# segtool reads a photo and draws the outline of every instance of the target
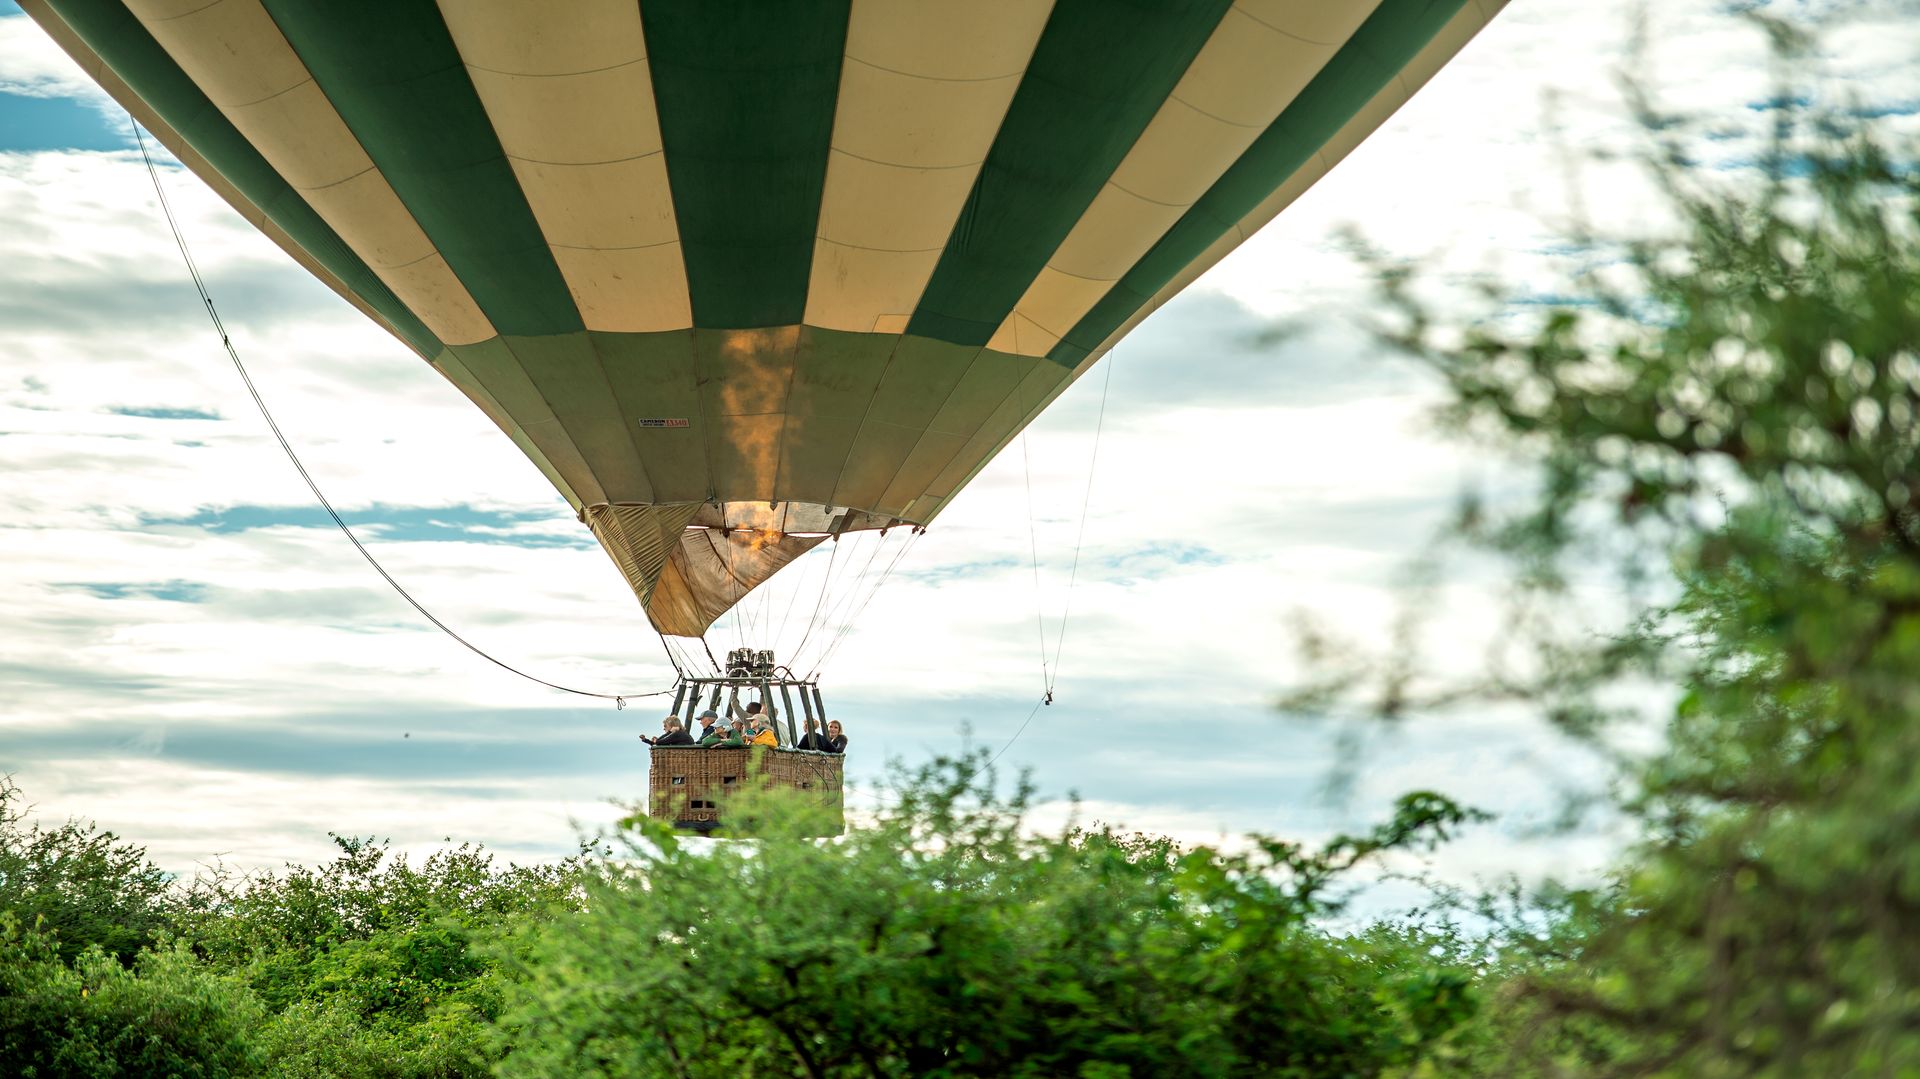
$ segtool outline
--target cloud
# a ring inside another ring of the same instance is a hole
[[[1309,326],[1259,313],[1245,302],[1220,293],[1199,292],[1167,307],[1126,338],[1106,362],[1114,364],[1114,387],[1131,398],[1152,400],[1158,409],[1254,402],[1307,406],[1358,400],[1407,389],[1407,372],[1403,364],[1366,337],[1350,304]],[[1102,373],[1082,377],[1093,392],[1056,406],[1069,421],[1090,426],[1094,422]]]
[[[501,544],[528,548],[557,547],[598,551],[598,546],[571,515],[557,516],[551,509],[513,510],[482,508],[467,505],[439,506],[375,506],[344,512],[341,518],[362,537],[389,542],[451,542]],[[319,505],[283,506],[234,505],[217,508],[202,508],[187,516],[147,516],[140,521],[143,527],[197,529],[218,535],[266,529],[319,529],[329,532],[338,526]]]
[[[103,107],[118,108],[38,26],[24,14],[0,12],[0,93],[49,98],[56,97],[103,103]]]
[[[153,419],[174,420],[218,420],[222,417],[215,413],[193,408],[149,407],[123,407],[108,408],[111,414]]]
[[[1643,222],[1650,194],[1628,164],[1604,162],[1569,184],[1558,145],[1616,151],[1632,143],[1613,83],[1628,26],[1608,5],[1539,0],[1514,5],[1386,127],[1271,225],[1142,326],[975,480],[923,538],[854,536],[810,554],[715,629],[714,648],[771,642],[788,657],[820,609],[806,652],[839,646],[826,670],[828,708],[853,734],[855,801],[881,796],[886,759],[1010,743],[1001,766],[1033,769],[1058,815],[1078,790],[1083,813],[1201,840],[1252,829],[1310,838],[1373,820],[1405,788],[1436,787],[1527,822],[1552,808],[1560,742],[1523,713],[1436,721],[1378,737],[1348,805],[1319,798],[1338,733],[1274,715],[1271,700],[1295,673],[1288,613],[1308,608],[1360,639],[1382,639],[1401,568],[1446,517],[1463,483],[1509,479],[1508,466],[1432,433],[1433,384],[1367,338],[1372,285],[1337,238],[1344,224],[1458,284],[1507,276],[1550,298],[1608,255],[1566,244],[1555,223],[1581,207],[1601,226]],[[340,538],[278,449],[205,322],[135,153],[64,149],[0,152],[0,536],[0,759],[50,814],[81,813],[143,841],[176,870],[221,851],[241,866],[327,856],[326,831],[386,835],[422,854],[447,836],[482,839],[515,856],[556,857],[644,789],[645,762],[632,735],[656,726],[660,700],[636,698],[626,712],[519,680],[424,622]],[[312,474],[394,577],[439,618],[499,661],[569,687],[636,694],[672,685],[673,668],[618,572],[541,475],[458,391],[293,264],[183,171],[169,164],[160,176],[248,368]],[[1678,104],[1716,118],[1715,161],[1750,156],[1768,87],[1757,36],[1703,0],[1655,10],[1655,71]],[[0,16],[0,94],[99,109],[103,100],[23,17]],[[1490,829],[1444,864],[1463,873],[1591,863],[1618,841],[1601,827],[1554,846]],[[1498,618],[1473,572],[1449,578],[1435,597],[1438,663],[1470,664]],[[1890,109],[1918,99],[1909,45],[1885,31],[1844,35],[1833,50]],[[906,558],[869,604],[864,593],[901,549]]]
[[[81,590],[100,598],[115,600],[131,598],[152,599],[170,602],[198,602],[206,595],[206,587],[201,581],[167,581],[133,583],[125,582],[110,582],[53,584],[53,588],[72,588]]]

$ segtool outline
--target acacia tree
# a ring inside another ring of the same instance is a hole
[[[1469,503],[1455,533],[1514,561],[1511,632],[1531,661],[1429,694],[1452,705],[1495,697],[1533,701],[1572,735],[1602,745],[1624,681],[1651,677],[1680,687],[1662,750],[1627,766],[1624,807],[1644,828],[1610,887],[1565,898],[1562,927],[1506,954],[1511,980],[1496,997],[1488,1067],[1511,1073],[1734,1075],[1905,1074],[1920,1068],[1920,846],[1920,445],[1920,147],[1861,110],[1789,84],[1774,96],[1777,124],[1757,169],[1712,171],[1691,163],[1699,129],[1639,102],[1647,134],[1644,162],[1678,228],[1659,235],[1604,242],[1623,255],[1628,278],[1596,283],[1530,325],[1436,314],[1402,269],[1385,272],[1384,300],[1400,316],[1392,340],[1438,375],[1448,395],[1441,417],[1454,431],[1509,448],[1536,471],[1535,500],[1514,510]],[[1566,606],[1604,551],[1631,585],[1668,566],[1676,601],[1641,606],[1628,626],[1604,638],[1572,636],[1551,613]],[[1300,701],[1342,700],[1396,715],[1421,707],[1420,681],[1408,664],[1340,665]],[[1786,25],[1764,22],[1786,70],[1810,75],[1806,38]]]

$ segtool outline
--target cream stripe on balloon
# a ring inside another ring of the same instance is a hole
[[[805,315],[809,325],[858,332],[899,332],[919,301],[995,137],[1051,11],[1051,0],[853,0]]]
[[[562,18],[547,0],[443,0],[440,11],[587,329],[622,333],[683,329],[693,325],[690,297],[666,168],[639,7],[633,0],[569,0]]]
[[[1033,356],[1044,355],[1246,151],[1318,72],[1372,10],[1378,0],[1270,0],[1249,10],[1243,2],[1228,11],[1142,134],[993,337],[988,347]]]
[[[128,7],[180,67],[261,155],[421,321],[444,343],[465,345],[495,336],[494,328],[349,130],[259,0],[227,0],[182,11],[182,0],[128,0]]]
[[[1030,422],[1142,321],[1279,214],[1406,101],[1502,9],[1508,0],[1470,0],[1405,67],[1392,83],[1385,87],[1326,143],[1325,147],[1252,211],[1159,290],[1080,362],[1071,374],[1040,395],[1016,425],[971,470],[948,486],[949,493],[963,488]],[[917,516],[924,524],[946,506],[943,498],[931,513]],[[941,486],[954,478],[943,475]]]
[[[1262,202],[1154,294],[1080,363],[1078,370],[1083,371],[1137,325],[1263,227],[1315,183],[1396,111],[1503,8],[1507,0],[1470,0],[1405,67],[1394,81],[1381,90],[1308,161]]]

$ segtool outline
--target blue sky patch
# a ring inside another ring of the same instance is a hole
[[[115,407],[107,410],[112,414],[132,417],[171,420],[217,420],[222,418],[216,413],[190,408],[141,407]]]
[[[1903,101],[1890,102],[1868,105],[1858,105],[1847,109],[1849,115],[1862,119],[1879,119],[1891,117],[1902,117],[1920,114],[1920,99],[1911,99]]]
[[[1536,291],[1515,295],[1507,299],[1509,303],[1526,306],[1539,306],[1559,308],[1590,308],[1599,306],[1599,301],[1593,297],[1555,291]]]
[[[116,130],[95,106],[71,98],[34,96],[0,92],[0,151],[21,152],[60,150],[110,151],[126,149],[132,145],[130,135],[124,128]]]
[[[342,518],[364,538],[393,542],[459,542],[508,545],[529,548],[596,548],[597,543],[583,525],[573,535],[565,509],[530,511],[481,510],[467,505],[435,507],[376,506],[342,512]],[[142,523],[148,526],[180,526],[201,529],[218,534],[231,534],[266,528],[333,528],[333,523],[321,506],[283,507],[243,505],[219,509],[204,509],[185,517],[147,517]],[[545,534],[514,531],[532,523],[551,527]]]
[[[1226,564],[1230,559],[1211,548],[1198,544],[1178,542],[1150,544],[1104,556],[1098,562],[1101,567],[1115,574],[1138,579],[1152,578],[1163,574],[1176,567],[1206,567]]]
[[[83,591],[100,598],[115,600],[124,599],[151,599],[175,602],[199,602],[206,596],[207,588],[203,583],[182,580],[119,583],[111,582],[85,582],[57,584],[58,588]]]
[[[898,575],[902,579],[937,585],[1013,568],[1023,564],[1012,556],[961,563],[956,563],[902,572]]]

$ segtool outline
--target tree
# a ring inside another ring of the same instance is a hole
[[[1778,124],[1757,170],[1712,172],[1690,162],[1698,128],[1637,99],[1648,134],[1645,163],[1679,228],[1623,241],[1575,237],[1622,253],[1631,281],[1599,284],[1530,325],[1436,314],[1400,268],[1386,271],[1384,298],[1400,318],[1393,341],[1437,373],[1449,397],[1442,416],[1453,430],[1508,447],[1537,470],[1536,499],[1517,510],[1469,503],[1457,534],[1515,561],[1512,631],[1532,662],[1426,695],[1453,705],[1496,697],[1532,701],[1575,736],[1602,745],[1623,686],[1650,679],[1680,687],[1661,751],[1627,765],[1625,806],[1643,832],[1609,888],[1569,897],[1549,947],[1517,947],[1488,1018],[1506,1041],[1497,1070],[1706,1076],[1904,1074],[1920,1069],[1920,1036],[1911,1025],[1920,982],[1920,672],[1920,354],[1920,143],[1890,133],[1872,114],[1789,83],[1773,96]],[[1596,552],[1612,552],[1624,582],[1641,585],[1669,566],[1672,601],[1644,604],[1614,635],[1581,638],[1552,616],[1595,563]],[[1308,697],[1357,699],[1396,716],[1421,706],[1409,666],[1386,664],[1327,680]],[[1784,23],[1762,21],[1786,69],[1812,82],[1807,37]]]
[[[143,952],[130,967],[94,946],[82,953],[72,967],[61,961],[57,938],[22,926],[9,914],[0,914],[0,1059],[9,1074],[27,1079],[134,1076],[203,1076],[209,1079],[260,1074],[265,1057],[255,1037],[263,1012],[246,989],[204,968],[187,952],[176,949]]]
[[[95,825],[71,820],[49,827],[29,820],[20,791],[10,776],[0,776],[0,913],[11,912],[18,923],[51,937],[61,959],[70,962],[93,945],[127,963],[140,949],[153,942],[169,916],[170,876],[147,858],[145,849]]]
[[[835,841],[812,842],[804,806],[770,798],[728,808],[729,819],[761,821],[757,838],[716,845],[684,838],[643,816],[629,820],[620,857],[603,861],[589,881],[586,911],[552,927],[532,953],[528,998],[504,1019],[517,1047],[502,1063],[502,1075],[661,1075],[1368,1075],[1441,1055],[1443,1038],[1474,1009],[1469,971],[1434,959],[1421,942],[1403,934],[1331,935],[1315,923],[1339,908],[1334,885],[1349,868],[1382,852],[1436,842],[1472,815],[1438,795],[1409,796],[1391,823],[1316,851],[1264,838],[1239,855],[1096,828],[1027,835],[1027,789],[1001,799],[982,756],[932,762],[899,785],[897,800]]]
[[[467,844],[431,855],[415,866],[372,840],[335,836],[338,855],[323,865],[236,877],[217,871],[197,879],[181,894],[174,932],[212,967],[240,978],[272,1012],[262,1029],[263,1048],[275,1074],[290,1076],[438,1077],[487,1075],[503,1049],[491,1027],[513,992],[512,979],[529,940],[556,911],[578,909],[580,897],[574,861],[547,866],[497,865],[485,850]]]

